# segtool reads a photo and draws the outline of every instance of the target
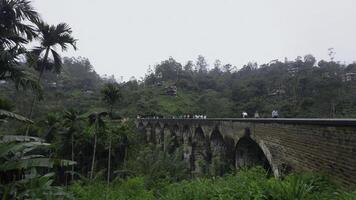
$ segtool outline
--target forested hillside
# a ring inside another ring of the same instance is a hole
[[[187,114],[204,114],[210,117],[241,117],[241,112],[246,111],[252,116],[257,110],[262,117],[269,117],[272,110],[277,109],[282,117],[334,117],[343,118],[356,116],[356,82],[353,74],[356,73],[356,64],[344,65],[334,62],[321,61],[317,62],[313,56],[307,55],[302,58],[298,58],[294,61],[281,62],[277,61],[267,64],[259,65],[251,63],[241,67],[236,67],[230,64],[222,64],[218,60],[210,68],[201,55],[195,63],[190,61],[183,65],[170,58],[155,66],[153,70],[148,70],[144,80],[133,80],[120,84],[121,91],[125,94],[117,106],[116,116],[125,117],[133,117],[137,115],[150,116],[156,115],[169,117]],[[94,70],[89,61],[84,58],[65,58],[62,72],[57,75],[50,73],[44,74],[44,93],[43,104],[39,104],[34,116],[41,116],[48,111],[55,112],[67,107],[85,108],[85,110],[94,110],[103,106],[98,97],[100,87],[110,80],[101,78]],[[8,97],[18,105],[17,109],[24,115],[29,112],[27,107],[31,100],[30,95],[13,90],[11,84],[2,84],[1,90],[3,95]],[[166,95],[169,86],[177,86],[177,96]]]
[[[303,58],[299,57],[294,61],[276,61],[266,64],[258,65],[254,62],[238,68],[228,64],[222,65],[220,61],[216,61],[213,67],[209,70],[204,58],[200,56],[196,63],[190,62],[184,65],[178,63],[172,58],[163,62],[147,75],[141,92],[142,96],[139,106],[143,108],[149,108],[156,105],[153,110],[157,110],[159,115],[172,114],[179,115],[191,112],[205,114],[209,117],[239,117],[242,110],[247,112],[252,116],[257,110],[262,116],[269,117],[272,109],[277,109],[283,117],[356,117],[356,100],[355,79],[350,78],[356,71],[356,64],[344,65],[334,62],[321,61],[317,62],[313,56],[307,55]],[[169,100],[163,96],[158,96],[158,91],[163,92],[164,85],[177,85],[178,96]],[[151,97],[146,97],[147,101],[142,100],[146,95]]]
[[[84,58],[64,58],[62,71],[59,74],[47,72],[44,73],[43,78],[41,96],[42,103],[35,105],[34,117],[38,118],[49,112],[61,111],[67,107],[75,107],[79,108],[83,107],[88,108],[98,107],[97,103],[99,99],[98,94],[103,84],[103,81],[100,77],[94,70],[88,59]],[[16,110],[23,115],[28,115],[30,106],[33,96],[32,97],[33,92],[29,90],[25,91],[14,90],[14,84],[11,82],[3,82],[0,89],[2,98],[6,98],[11,101],[15,106],[16,103]],[[35,75],[35,71],[31,69],[23,67],[26,71]]]

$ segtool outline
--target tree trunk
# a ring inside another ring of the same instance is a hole
[[[74,132],[72,132],[71,137],[71,144],[72,142],[71,147],[71,158],[73,163],[74,161]],[[74,180],[74,165],[72,165],[71,182],[72,181]]]
[[[96,146],[97,146],[97,136],[96,134],[98,133],[95,133],[94,140],[93,154],[92,158],[92,162],[90,175],[90,179],[94,178],[93,177],[94,168],[95,162]]]
[[[47,59],[48,59],[48,55],[49,53],[50,47],[47,47],[45,55],[43,59],[43,66],[42,64],[41,69],[37,82],[37,84],[40,85],[41,79],[44,72],[45,66],[44,64]],[[33,109],[36,102],[36,94],[33,99],[31,104],[30,111],[28,118],[29,119],[31,120],[32,119]],[[26,136],[28,136],[30,125],[27,125],[26,132]]]
[[[108,158],[108,167],[107,171],[108,169],[107,176],[107,183],[109,186],[110,180],[111,164],[111,147],[112,145],[111,138],[109,139],[109,143]]]

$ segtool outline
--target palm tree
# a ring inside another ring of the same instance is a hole
[[[60,127],[61,118],[60,117],[58,114],[59,113],[48,113],[45,120],[42,122],[44,126],[48,128],[43,137],[47,143],[48,142],[51,143],[58,131]]]
[[[38,29],[38,34],[40,42],[40,46],[34,48],[31,52],[27,54],[27,59],[30,67],[32,67],[40,73],[36,82],[40,85],[41,80],[42,76],[45,71],[53,71],[57,73],[60,73],[62,66],[62,61],[61,56],[54,50],[57,46],[61,47],[62,51],[66,51],[69,45],[73,47],[76,51],[76,40],[71,36],[72,32],[71,28],[65,23],[61,23],[56,26],[52,25],[51,26],[42,21],[37,23]],[[34,97],[30,108],[29,119],[32,119],[33,108],[37,97]],[[26,135],[28,132],[26,130]]]
[[[94,135],[94,142],[93,151],[91,168],[90,175],[90,179],[94,178],[93,177],[94,168],[95,164],[95,158],[97,143],[97,137],[100,132],[104,132],[103,131],[105,128],[105,124],[104,117],[108,115],[108,113],[106,112],[99,112],[101,113],[94,112],[88,116],[88,120],[90,128],[90,133],[91,131]]]
[[[39,21],[39,15],[33,8],[28,0],[0,0],[0,73],[0,80],[10,80],[15,82],[17,90],[20,85],[25,89],[28,84],[35,89],[38,89],[32,76],[19,67],[19,60],[20,56],[27,52],[23,45],[26,44],[37,36],[35,29],[33,25]]]
[[[78,129],[78,122],[82,119],[77,111],[73,109],[70,109],[64,112],[64,125],[68,130],[68,132],[66,132],[70,135],[71,141],[71,159],[74,163],[74,156],[75,158],[74,151],[74,135]],[[74,178],[74,164],[72,167],[71,180],[75,179]]]
[[[0,0],[0,45],[0,49],[10,48],[27,43],[36,37],[36,33],[35,29],[33,25],[39,21],[39,16],[38,14],[31,5],[31,2],[27,0]]]
[[[115,83],[109,82],[111,83],[106,83],[101,91],[102,95],[102,99],[109,107],[109,115],[112,120],[113,114],[113,109],[114,105],[118,102],[121,96],[119,88],[117,83]]]
[[[109,107],[109,114],[111,120],[113,117],[113,106],[118,102],[121,95],[120,96],[120,91],[117,83],[106,83],[104,87],[101,92],[103,96],[103,100]],[[112,132],[110,130],[108,133],[109,146],[108,153],[108,162],[107,181],[109,185],[110,179],[111,161],[111,157],[112,141],[111,136]]]

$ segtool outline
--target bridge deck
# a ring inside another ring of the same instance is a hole
[[[189,122],[195,121],[199,122],[204,121],[212,121],[235,122],[243,122],[264,123],[271,123],[294,124],[315,125],[319,125],[342,126],[356,126],[356,119],[346,118],[209,118],[205,119],[193,118],[161,118],[157,119],[151,118],[141,118],[137,120],[148,121],[154,121],[169,122],[178,121],[182,122],[187,121],[191,121]]]

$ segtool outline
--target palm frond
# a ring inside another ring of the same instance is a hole
[[[9,42],[13,42],[17,44],[22,43],[27,43],[27,40],[31,41],[32,39],[36,37],[36,31],[31,23],[37,23],[39,20],[39,15],[34,9],[31,5],[31,1],[25,0],[2,0],[0,3],[0,26],[2,27],[2,31],[0,31],[0,38]],[[12,39],[3,36],[10,33],[15,34],[22,38],[21,42],[17,41],[12,41]]]
[[[34,122],[21,115],[13,113],[13,112],[8,111],[0,109],[0,117],[10,118],[13,119],[24,122],[28,123],[32,123]]]
[[[0,164],[0,171],[6,171],[23,169],[27,169],[37,167],[53,168],[55,166],[70,166],[76,164],[76,162],[67,160],[56,159],[44,158],[31,158],[29,159],[13,160]]]
[[[39,142],[43,143],[44,141],[43,139],[36,137],[29,136],[17,135],[4,135],[0,137],[0,142],[4,143],[17,142]]]
[[[51,48],[51,52],[53,56],[54,65],[52,66],[54,66],[54,70],[56,73],[60,73],[60,72],[62,68],[62,60],[60,56],[57,52],[52,49]]]
[[[13,142],[1,142],[0,145],[0,158],[4,158],[10,156],[19,155],[17,156],[22,156],[29,152],[30,152],[35,149],[39,149],[41,148],[50,146],[50,144],[41,142],[22,142],[18,143],[11,141]]]
[[[101,91],[102,95],[102,98],[104,102],[110,105],[114,105],[119,99],[121,96],[121,94],[117,83],[107,83]]]

